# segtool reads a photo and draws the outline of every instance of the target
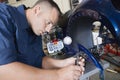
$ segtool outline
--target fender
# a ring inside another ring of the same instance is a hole
[[[87,1],[83,1],[85,2],[79,5],[74,9],[73,9],[71,14],[69,18],[68,25],[68,27],[71,27],[71,23],[72,24],[75,22],[76,18],[83,16],[87,16],[93,18],[95,20],[97,20],[101,22],[103,26],[105,25],[110,31],[114,37],[116,42],[117,42],[120,47],[120,11],[115,8],[112,3],[111,0],[85,0]]]

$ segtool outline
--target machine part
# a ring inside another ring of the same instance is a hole
[[[51,54],[61,52],[61,51],[64,47],[62,40],[56,40],[58,39],[54,40],[53,40],[47,43],[47,47],[49,54]]]
[[[67,36],[63,39],[64,44],[69,45],[73,42],[72,41],[71,37]]]
[[[116,2],[120,2],[117,0],[88,0],[82,4],[78,5],[73,11],[72,9],[72,12],[69,18],[68,27],[72,27],[74,25],[71,25],[75,23],[77,18],[83,17],[87,17],[91,18],[95,20],[97,20],[101,22],[101,26],[100,29],[101,27],[100,31],[102,31],[102,29],[105,25],[109,31],[110,31],[114,38],[115,42],[117,42],[117,45],[118,43],[120,47],[120,23],[119,25],[120,17],[120,12],[118,8],[120,8],[120,6],[118,5],[115,5]],[[117,6],[117,8],[115,7]]]
[[[63,40],[62,42],[63,36],[62,28],[61,28],[58,26],[54,27],[49,33],[45,32],[43,35],[43,39],[44,49],[45,51],[44,52],[48,52],[45,54],[49,54],[47,55],[52,56],[60,54],[60,53],[63,54],[62,51],[62,50],[64,47]],[[48,51],[46,51],[46,50],[47,50]]]

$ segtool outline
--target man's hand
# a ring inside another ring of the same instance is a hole
[[[85,71],[84,66],[85,59],[81,58],[83,57],[75,58],[72,57],[70,58],[65,59],[64,63],[66,63],[64,65],[65,67],[59,70],[58,71],[60,79],[61,80],[77,80],[81,77],[80,76],[84,74],[84,69]],[[77,65],[75,65],[75,62],[77,58]]]
[[[58,69],[58,73],[59,79],[57,80],[78,80],[80,77],[84,72],[84,67],[83,66],[73,65],[69,65],[71,66],[67,66],[59,70]]]
[[[76,62],[77,59],[77,65],[84,66],[85,64],[84,65],[85,59],[81,57],[77,58],[71,57],[69,58],[68,58],[63,61],[65,63],[62,65],[66,66],[70,65],[74,65]]]

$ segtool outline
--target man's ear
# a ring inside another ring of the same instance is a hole
[[[34,14],[37,16],[40,14],[41,10],[39,5],[36,5],[33,10]]]

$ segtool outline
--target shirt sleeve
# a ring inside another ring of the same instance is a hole
[[[9,63],[13,62],[17,60],[17,52],[15,46],[15,37],[13,29],[13,24],[10,18],[8,18],[5,14],[1,14],[0,12],[0,65],[8,64]]]

